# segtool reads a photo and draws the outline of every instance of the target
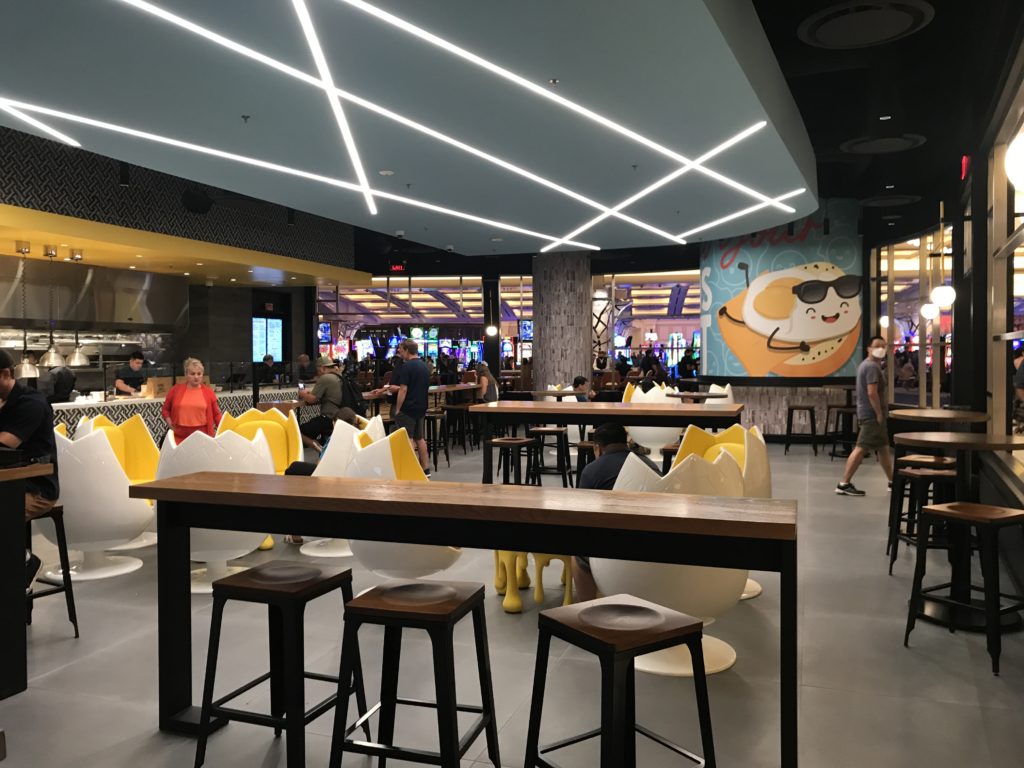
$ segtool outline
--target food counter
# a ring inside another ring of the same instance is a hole
[[[91,402],[59,403],[53,405],[55,425],[62,423],[66,425],[69,436],[73,436],[76,426],[83,417],[91,418],[103,414],[118,424],[137,414],[142,416],[158,444],[162,441],[167,428],[161,414],[164,397],[151,398],[131,397],[113,399],[103,402]],[[241,390],[217,393],[218,403],[221,411],[237,416],[252,407],[252,390]],[[260,403],[294,400],[298,397],[296,388],[260,388],[259,399]],[[295,409],[300,423],[316,415],[319,409],[315,406]]]

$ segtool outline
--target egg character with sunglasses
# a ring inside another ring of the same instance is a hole
[[[762,376],[771,373],[784,376],[827,376],[839,369],[856,350],[861,318],[862,277],[847,274],[839,267],[826,261],[807,264],[763,273],[749,282],[745,290],[722,306],[718,313],[719,327],[724,340],[751,376]],[[746,273],[748,266],[741,263],[736,266]]]

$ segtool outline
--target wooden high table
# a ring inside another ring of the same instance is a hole
[[[450,393],[479,389],[479,384],[461,384],[452,384],[432,385],[428,387],[428,394],[433,395],[435,399],[435,407],[437,404],[437,399],[442,395]],[[380,402],[389,396],[385,394],[371,394],[365,391],[362,395],[363,400],[371,403],[375,415],[379,414]]]
[[[667,397],[693,403],[700,403],[708,400],[721,399],[727,397],[726,393],[714,392],[700,392],[678,391],[680,392],[667,393]]]
[[[483,452],[483,483],[493,483],[493,459],[486,443],[493,435],[494,425],[513,425],[522,426],[546,423],[588,425],[611,423],[622,425],[678,427],[682,429],[691,424],[708,428],[725,428],[738,423],[744,406],[740,404],[699,404],[596,402],[500,401],[471,406],[469,413],[482,419],[482,432],[485,448]]]
[[[432,483],[203,472],[130,487],[129,496],[158,500],[158,643],[159,723],[162,730],[195,735],[199,712],[193,698],[189,534],[190,528],[280,533],[492,549],[575,551],[584,535],[588,554],[602,557],[780,572],[781,766],[797,767],[798,686],[797,631],[797,510],[795,501],[701,497],[679,495],[436,482]],[[287,749],[302,749],[300,741]]]
[[[25,587],[25,520],[24,505],[27,479],[54,474],[53,464],[30,464],[25,466],[0,470],[0,699],[4,699],[25,690],[27,686],[26,602]]]

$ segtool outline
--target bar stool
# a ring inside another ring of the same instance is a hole
[[[69,621],[73,624],[76,640],[80,636],[74,599],[72,578],[63,515],[63,506],[55,505],[51,510],[32,519],[34,520],[51,519],[55,528],[62,579],[61,585],[38,589],[34,589],[26,595],[26,604],[27,608],[26,623],[31,626],[34,600],[55,594],[64,593]],[[31,551],[31,542],[32,536],[31,521],[26,521],[26,549]]]
[[[542,611],[539,616],[539,637],[524,768],[554,768],[541,755],[601,735],[600,768],[636,767],[635,736],[637,732],[699,765],[715,768],[715,760],[711,720],[702,648],[702,624],[700,620],[629,595],[618,595]],[[635,661],[636,656],[684,644],[692,655],[696,698],[704,759],[635,722]],[[601,710],[601,727],[541,748],[539,738],[549,650],[552,636],[597,655],[600,662],[602,679]]]
[[[485,732],[489,759],[496,768],[500,768],[500,760],[484,611],[484,586],[473,583],[405,580],[387,582],[365,592],[346,604],[340,676],[344,680],[358,665],[358,630],[365,624],[384,626],[381,701],[346,729],[348,693],[339,687],[329,768],[339,768],[345,751],[379,757],[381,767],[388,758],[457,768],[459,761],[481,732]],[[433,702],[397,697],[402,633],[405,628],[426,630],[431,640],[437,701]],[[453,633],[456,624],[470,612],[472,616],[482,700],[480,706],[457,704]],[[437,709],[440,752],[433,752],[396,746],[394,735],[396,708],[398,704]],[[378,742],[349,740],[348,735],[379,710]],[[466,733],[460,740],[457,718],[459,711],[479,714]]]
[[[831,443],[829,454],[831,462],[838,455],[836,451],[837,446],[841,444],[849,451],[855,443],[854,435],[844,432],[844,424],[848,418],[852,422],[856,420],[857,407],[837,404],[829,404],[827,408],[824,438],[825,443]]]
[[[340,588],[344,602],[352,599],[352,570],[289,561],[272,561],[213,582],[213,610],[195,766],[199,768],[204,763],[211,718],[216,717],[274,728],[275,737],[285,730],[287,735],[287,768],[300,768],[305,765],[305,725],[334,707],[340,693],[334,694],[304,712],[305,678],[338,684],[339,691],[355,692],[360,715],[367,711],[358,648],[352,649],[347,671],[338,677],[306,672],[303,668],[303,613],[308,602]],[[213,697],[223,611],[228,600],[267,604],[271,670],[215,701]],[[225,707],[227,702],[270,680],[271,715]],[[370,733],[368,726],[363,729],[368,740]]]
[[[917,558],[904,642],[908,647],[910,634],[914,628],[917,614],[922,608],[925,595],[931,600],[950,607],[950,630],[955,630],[955,611],[959,609],[983,612],[985,620],[987,650],[990,655],[993,675],[999,675],[999,658],[1001,651],[1001,617],[1024,608],[1024,597],[999,592],[999,567],[998,534],[1003,527],[1024,525],[1024,510],[963,502],[924,506],[919,519],[920,528],[917,545]],[[966,571],[963,575],[967,580],[969,590],[984,593],[984,607],[932,593],[955,586],[950,582],[922,589],[922,583],[926,568],[927,551],[926,546],[931,527],[945,522],[950,527],[965,528],[968,538],[972,527],[976,533],[979,545],[983,586],[977,587],[970,583],[970,550],[966,550]],[[1013,601],[1009,606],[1001,607],[1000,596]]]
[[[438,468],[440,451],[443,450],[447,466],[450,467],[450,461],[447,430],[447,421],[445,412],[440,409],[429,409],[425,416],[425,429],[428,452],[433,458],[434,471]]]
[[[535,470],[538,486],[540,482],[540,475],[549,474],[561,476],[564,488],[572,487],[572,482],[570,469],[571,465],[569,454],[568,427],[559,426],[543,426],[530,428],[527,433],[532,437],[536,437],[539,441],[538,460]],[[550,468],[544,465],[543,454],[546,447],[553,447],[556,451],[556,467]],[[549,445],[546,441],[546,437],[553,437],[554,443]]]
[[[895,464],[897,468],[920,468],[943,469],[956,469],[956,459],[952,457],[928,455],[922,454],[910,454],[897,458]]]
[[[468,415],[469,404],[461,403],[444,404],[442,408],[447,417],[448,427],[454,434],[453,446],[457,442],[461,444],[465,455],[468,453],[467,447]]]
[[[576,443],[577,456],[575,485],[578,489],[580,485],[580,481],[583,469],[594,459],[594,445],[593,441],[587,440],[581,440]]]
[[[890,557],[889,568],[890,576],[898,554],[898,545],[901,540],[910,545],[916,545],[919,534],[914,532],[921,509],[927,502],[930,490],[934,503],[941,503],[955,499],[956,470],[904,467],[896,470],[890,497],[889,524],[887,544],[887,553]],[[907,511],[903,513],[903,501],[906,489],[909,489]]]
[[[521,461],[525,450],[527,466],[526,484],[531,485],[536,478],[534,470],[537,464],[538,440],[534,438],[520,437],[498,437],[487,441],[486,450],[499,449],[498,469],[502,471],[502,484],[510,484],[510,469],[512,473],[512,482],[517,485],[522,485]]]
[[[680,444],[681,443],[677,442],[676,443],[668,444],[661,448],[662,464],[662,475],[666,475],[670,471],[672,463],[679,450]]]
[[[796,434],[793,430],[794,413],[801,412],[807,413],[809,417],[811,443],[816,457],[817,453],[817,438],[815,409],[813,405],[789,405],[787,408],[787,415],[785,441],[784,454],[788,454],[792,437]]]

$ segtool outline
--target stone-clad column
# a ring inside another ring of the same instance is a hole
[[[592,296],[589,252],[557,253],[537,254],[533,260],[533,308],[534,330],[533,353],[533,389],[543,389],[552,384],[569,384],[576,375],[591,376]]]

